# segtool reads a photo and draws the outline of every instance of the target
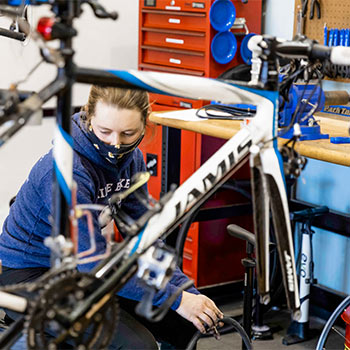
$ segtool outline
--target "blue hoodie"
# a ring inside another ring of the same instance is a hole
[[[0,237],[0,258],[5,267],[15,268],[50,267],[50,250],[44,245],[43,241],[51,232],[50,218],[52,198],[53,162],[52,148],[48,153],[41,157],[32,169],[28,177],[20,189],[3,226],[3,231]],[[137,149],[123,157],[117,166],[110,163],[101,155],[88,138],[80,122],[80,114],[76,113],[72,119],[72,134],[74,141],[73,177],[77,184],[77,204],[107,204],[109,199],[114,193],[124,190],[130,186],[130,180],[135,173],[146,170],[141,151]],[[167,287],[156,294],[154,305],[159,306],[183,284],[189,279],[178,269],[177,269]],[[143,288],[134,276],[122,289],[118,294],[123,297],[139,301],[143,294]],[[121,203],[121,208],[135,219],[141,216],[146,209],[131,195]],[[85,251],[90,247],[90,243],[86,218],[82,217],[79,221],[79,239],[78,252]],[[92,211],[95,236],[97,248],[96,255],[105,252],[106,243],[98,223],[98,211]],[[80,271],[90,271],[97,263],[90,263],[78,266]],[[181,294],[174,303],[172,309],[177,309],[181,301]],[[200,293],[192,286],[188,291],[196,294]]]

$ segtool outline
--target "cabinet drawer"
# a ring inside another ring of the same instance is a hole
[[[196,267],[193,259],[192,254],[184,252],[183,257],[183,271],[187,276],[191,278],[195,278],[196,272]]]
[[[140,63],[139,65],[139,69],[149,71],[149,70],[153,71],[164,72],[179,74],[193,75],[196,76],[204,76],[204,71],[191,70],[172,67],[166,66],[162,66],[144,63]],[[181,106],[179,107],[192,108],[198,108],[193,106],[189,107],[185,106]]]
[[[171,96],[156,94],[150,94],[150,99],[151,97],[152,102],[162,105],[174,107],[174,108],[178,109],[199,108],[203,106],[203,102],[202,101],[194,100],[183,98]]]
[[[176,67],[184,69],[200,70],[204,70],[205,60],[204,53],[200,53],[196,54],[195,52],[183,53],[177,52],[174,50],[167,50],[158,48],[148,47],[142,47],[142,62],[147,63],[165,66]]]
[[[185,34],[173,32],[166,33],[162,32],[158,32],[150,30],[143,30],[143,39],[142,41],[144,45],[166,47],[198,51],[205,51],[206,46],[205,33],[199,33],[199,32],[191,34],[191,33]]]
[[[142,27],[151,28],[176,29],[195,31],[205,31],[207,27],[206,20],[206,14],[202,13],[197,14],[173,13],[158,11],[155,14],[154,11],[148,11],[142,10]]]
[[[212,0],[199,0],[201,1],[193,0],[178,0],[174,1],[168,0],[159,0],[155,1],[150,0],[140,1],[140,7],[146,9],[151,9],[156,10],[158,9],[172,11],[185,11],[204,12],[209,10]]]

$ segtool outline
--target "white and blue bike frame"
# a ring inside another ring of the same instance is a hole
[[[127,72],[109,71],[113,74],[148,91],[196,99],[213,100],[229,104],[252,104],[257,106],[256,116],[235,135],[229,140],[190,177],[176,190],[161,212],[151,218],[142,232],[130,242],[129,251],[136,251],[140,253],[173,227],[183,221],[183,216],[209,196],[216,187],[225,181],[242,165],[245,158],[250,157],[255,229],[257,241],[257,255],[258,287],[259,293],[266,304],[269,300],[269,236],[270,208],[272,213],[278,248],[281,262],[288,304],[295,317],[299,316],[298,312],[300,307],[294,258],[292,235],[290,225],[288,204],[281,156],[278,150],[277,143],[278,92],[261,90],[247,86],[242,86],[232,82],[188,76],[150,72],[131,71]]]

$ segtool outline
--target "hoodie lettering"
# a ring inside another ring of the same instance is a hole
[[[99,195],[98,194],[98,199],[101,199],[106,197],[112,192],[118,192],[124,189],[126,189],[130,187],[130,179],[128,179],[122,178],[124,179],[120,179],[117,183],[107,183],[104,187],[99,189],[98,191]]]

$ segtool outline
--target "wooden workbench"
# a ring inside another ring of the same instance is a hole
[[[225,139],[229,139],[240,129],[241,121],[217,120],[205,120],[196,122],[165,118],[158,112],[155,112],[150,115],[150,121],[162,125],[196,132],[207,135]],[[301,155],[311,158],[346,166],[350,166],[350,144],[332,144],[329,139],[322,139],[324,140],[302,141],[297,144],[296,149]],[[332,136],[349,136],[348,132],[350,125],[350,120],[342,120],[331,118],[329,114],[318,114],[316,118],[320,123],[322,133]],[[279,144],[283,144],[287,141],[283,139],[279,139]]]

